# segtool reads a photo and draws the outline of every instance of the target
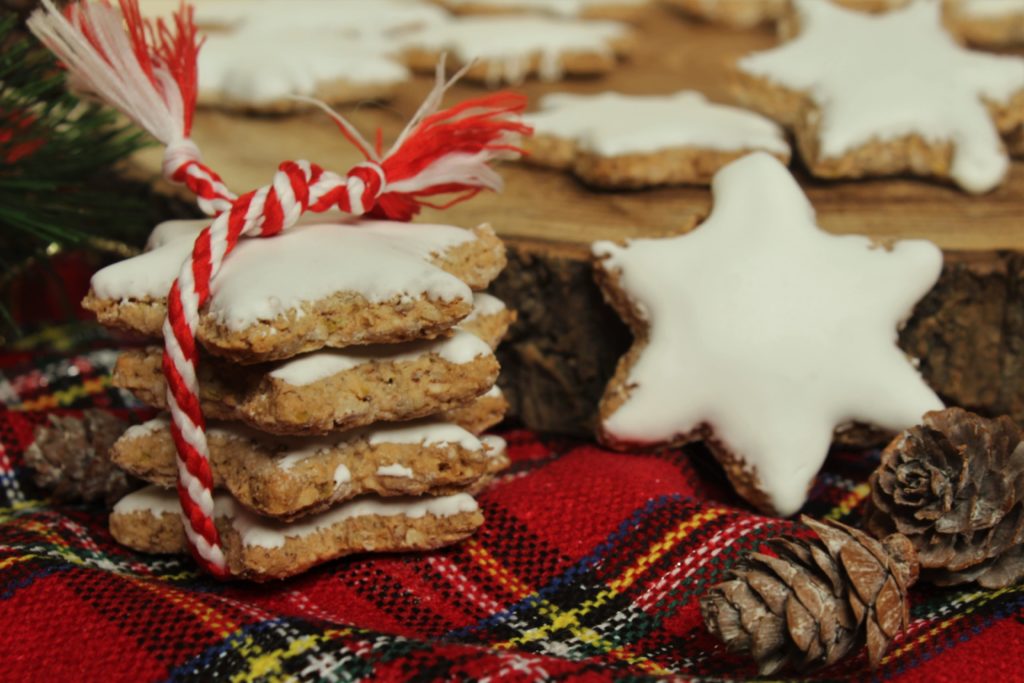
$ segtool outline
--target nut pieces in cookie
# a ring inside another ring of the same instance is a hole
[[[703,438],[709,443],[739,493],[762,510],[786,516],[797,511],[826,456],[836,427],[855,420],[896,431],[918,422],[923,414],[943,405],[895,343],[897,328],[937,279],[943,262],[939,249],[925,240],[901,241],[887,251],[861,236],[834,236],[816,226],[814,210],[786,168],[772,156],[758,152],[720,170],[713,183],[714,207],[708,219],[692,233],[666,238],[594,243],[596,276],[608,300],[632,328],[636,342],[620,363],[600,403],[600,440],[612,446],[679,444]]]
[[[767,151],[788,164],[790,149],[781,128],[761,115],[735,107],[712,103],[697,91],[682,91],[671,94],[638,96],[609,92],[594,95],[555,93],[541,98],[539,111],[524,116],[524,121],[534,128],[534,136],[523,143],[529,153],[524,159],[540,165],[568,169],[586,183],[605,188],[631,188],[683,183],[708,184],[716,171],[729,162],[752,151]]]

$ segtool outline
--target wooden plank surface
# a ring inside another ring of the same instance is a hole
[[[567,174],[518,164],[507,164],[502,170],[508,186],[501,195],[484,195],[445,213],[444,221],[466,225],[488,221],[504,236],[559,242],[575,253],[592,240],[678,232],[695,217],[706,213],[711,202],[707,188],[681,187],[625,192],[593,192]],[[856,232],[881,238],[928,237],[947,250],[988,251],[999,249],[1024,250],[1024,163],[1015,162],[1007,183],[988,195],[973,198],[947,185],[912,179],[888,179],[834,183],[809,180],[795,165],[825,228],[838,233]],[[730,101],[726,64],[744,53],[774,45],[775,39],[770,30],[734,31],[691,21],[669,9],[652,6],[636,29],[639,39],[634,57],[607,77],[554,83],[529,82],[519,89],[533,99],[549,91],[598,92],[608,89],[639,94],[671,92],[683,88],[699,89],[716,101]],[[322,112],[289,117],[250,117],[203,110],[197,117],[194,135],[207,161],[235,190],[244,191],[268,182],[279,161],[306,158],[342,173],[358,159]],[[386,141],[394,136],[430,87],[430,78],[418,77],[393,102],[383,105],[369,104],[341,109],[365,132],[382,128]],[[136,157],[142,173],[157,176],[161,150],[150,148]],[[483,92],[482,88],[467,84],[454,88],[448,103]]]

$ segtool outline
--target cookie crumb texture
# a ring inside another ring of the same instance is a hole
[[[1024,45],[1024,3],[1014,0],[945,0],[947,23],[954,32],[972,45],[989,48],[1002,48]]]
[[[612,446],[679,444],[703,438],[720,461],[738,492],[763,511],[784,516],[797,512],[827,455],[836,425],[855,420],[896,432],[916,423],[922,414],[943,405],[894,342],[899,324],[935,283],[943,263],[940,250],[924,240],[904,240],[886,251],[860,236],[832,236],[817,227],[812,206],[783,164],[761,152],[729,164],[713,180],[713,212],[695,231],[677,237],[594,243],[596,276],[607,299],[634,331],[635,343],[619,364],[601,401],[599,439]]]
[[[419,495],[445,495],[482,487],[509,464],[502,441],[488,449],[476,436],[456,425],[434,420],[425,420],[380,426],[322,437],[273,438],[231,423],[210,425],[208,437],[214,486],[228,491],[240,504],[258,514],[287,521],[328,509],[333,505],[371,492],[384,497]],[[176,453],[167,418],[158,418],[124,434],[112,447],[111,457],[114,463],[141,479],[165,489],[173,489],[177,481]]]
[[[422,73],[433,73],[442,54],[447,54],[454,68],[472,64],[464,76],[468,79],[496,86],[506,83],[517,84],[532,76],[549,81],[559,80],[564,76],[594,76],[610,72],[620,57],[626,57],[632,51],[634,39],[627,25],[616,22],[571,20],[541,16],[462,17],[439,25],[427,27],[406,37],[405,59],[412,69]]]
[[[404,345],[365,347],[362,352],[321,352],[299,357],[270,368],[263,366],[234,366],[208,358],[199,364],[200,397],[204,414],[211,419],[238,420],[271,434],[321,434],[364,426],[379,421],[402,421],[458,408],[493,387],[501,368],[488,345],[468,333],[459,332],[454,337],[430,342],[410,342]],[[132,391],[139,399],[154,407],[166,408],[166,386],[161,366],[162,352],[157,348],[127,351],[118,359],[114,372],[114,385]],[[461,354],[453,356],[445,352],[453,348]]]

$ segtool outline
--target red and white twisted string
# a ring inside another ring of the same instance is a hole
[[[236,197],[200,159],[199,150],[189,138],[196,92],[196,57],[200,47],[190,9],[182,5],[170,28],[159,22],[155,27],[141,19],[136,0],[120,0],[120,13],[105,2],[71,6],[63,16],[49,0],[43,0],[44,8],[30,17],[29,26],[57,55],[79,84],[121,110],[166,145],[163,175],[193,190],[203,211],[216,218],[197,237],[192,252],[168,294],[164,336],[163,372],[167,381],[167,402],[172,418],[172,433],[178,455],[178,491],[186,534],[196,560],[210,573],[224,578],[229,572],[215,521],[211,469],[197,373],[199,359],[196,334],[201,309],[210,297],[211,282],[241,237],[271,237],[293,226],[303,214],[336,208],[357,216],[366,215],[408,221],[435,195],[456,195],[444,207],[469,198],[483,189],[501,189],[501,179],[487,164],[520,151],[509,142],[510,136],[530,133],[515,117],[526,105],[519,95],[501,93],[465,102],[445,111],[436,111],[447,86],[439,69],[437,85],[386,155],[366,142],[348,122],[331,112],[343,135],[367,158],[342,177],[305,161],[282,163],[270,184]]]
[[[196,369],[198,361],[196,334],[200,309],[209,300],[211,281],[242,236],[270,237],[290,228],[306,211],[321,212],[334,207],[361,216],[367,207],[373,207],[383,187],[383,172],[367,166],[356,167],[345,179],[307,162],[287,162],[281,165],[272,183],[239,197],[228,212],[222,213],[196,239],[191,258],[183,267],[168,296],[168,315],[163,328],[164,338],[163,371],[167,381],[167,404],[172,416],[172,434],[177,448],[179,473],[178,488],[189,542],[207,569],[214,574],[226,574],[226,566],[214,520],[211,471]]]

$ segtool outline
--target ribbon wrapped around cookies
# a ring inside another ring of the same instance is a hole
[[[242,237],[272,237],[294,226],[303,214],[339,210],[353,215],[408,221],[425,206],[444,208],[470,198],[483,189],[500,190],[502,178],[488,165],[495,159],[519,155],[513,139],[531,131],[518,120],[526,100],[518,94],[498,93],[464,102],[446,110],[438,110],[445,91],[460,75],[445,81],[441,62],[437,70],[437,84],[386,154],[379,143],[371,145],[342,117],[330,111],[342,134],[366,159],[342,176],[307,161],[284,161],[270,183],[236,197],[202,158],[190,136],[197,91],[196,59],[202,42],[196,31],[191,8],[182,4],[170,24],[143,20],[136,0],[120,0],[118,9],[105,2],[72,4],[63,13],[49,0],[43,0],[43,7],[28,20],[29,29],[57,55],[78,86],[121,111],[165,146],[163,176],[190,189],[212,222],[200,232],[167,297],[162,367],[167,387],[166,401],[171,416],[170,431],[177,453],[177,489],[187,543],[201,567],[219,578],[230,574],[214,518],[213,478],[204,417],[199,399],[197,331],[201,309],[211,296],[211,283]],[[441,194],[451,198],[439,206],[429,202]]]

